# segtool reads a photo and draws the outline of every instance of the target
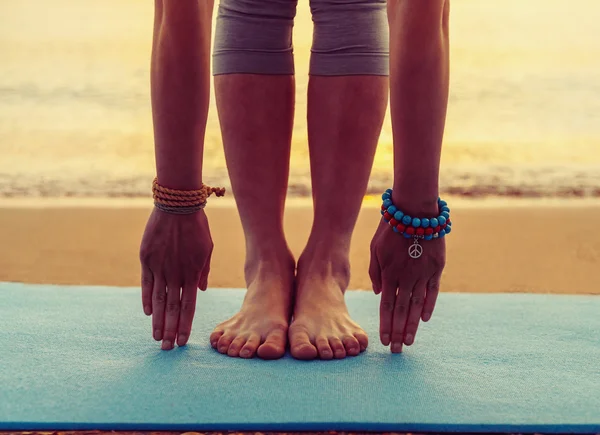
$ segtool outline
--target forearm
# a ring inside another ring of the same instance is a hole
[[[157,175],[160,183],[173,189],[196,189],[201,188],[204,141],[210,94],[210,54],[211,24],[213,0],[164,0],[160,11],[157,1],[157,9],[151,67],[151,88],[155,143],[155,151]]]
[[[442,143],[448,98],[449,73],[448,32],[448,3],[443,0],[390,0],[389,6],[390,30],[390,98],[394,145],[394,171],[393,200],[411,213],[436,213],[439,190],[439,174]]]

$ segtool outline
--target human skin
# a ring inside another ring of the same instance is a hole
[[[437,198],[441,151],[448,99],[449,79],[449,0],[388,0],[388,15],[390,27],[390,99],[394,146],[394,180],[392,201],[399,209],[413,217],[430,217],[438,215]],[[390,345],[393,353],[401,352],[404,345],[413,345],[419,322],[431,319],[439,290],[442,271],[445,265],[445,238],[431,240],[423,243],[424,254],[418,259],[409,258],[408,249],[413,242],[393,232],[391,227],[382,220],[371,243],[370,275],[375,293],[382,294],[380,308],[380,340],[385,345]]]
[[[155,0],[155,16],[151,68],[151,90],[154,128],[157,177],[160,184],[173,189],[196,190],[202,186],[202,171],[204,138],[208,111],[210,78],[209,66],[211,21],[213,6],[213,0]],[[162,341],[162,349],[169,350],[177,343],[180,347],[186,344],[190,336],[198,288],[206,290],[213,245],[207,219],[203,210],[187,215],[168,214],[155,208],[149,217],[140,248],[140,257],[142,268],[142,301],[145,314],[152,316],[152,333],[155,340]]]

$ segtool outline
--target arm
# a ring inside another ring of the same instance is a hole
[[[390,88],[391,110],[394,144],[394,181],[392,197],[393,204],[411,217],[429,217],[438,215],[438,191],[440,158],[448,95],[448,22],[449,0],[388,0],[388,16],[390,27]],[[391,345],[391,352],[401,352],[403,345],[412,345],[420,320],[428,321],[432,314],[439,291],[441,274],[445,264],[445,242],[443,238],[431,240],[424,244],[423,255],[412,259],[408,252],[413,242],[394,232],[389,224],[382,220],[371,244],[371,262],[369,271],[375,293],[382,294],[380,308],[380,338],[384,345]]]
[[[160,183],[173,189],[192,190],[201,188],[204,139],[209,102],[210,82],[210,47],[213,0],[157,0],[157,19],[155,25],[151,70],[151,87],[155,140],[155,150],[157,174]]]
[[[213,0],[154,0],[156,9],[151,67],[151,89],[154,126],[156,165],[158,182],[167,188],[179,190],[199,190],[202,186],[202,161],[209,100],[210,70],[210,35]],[[189,339],[194,315],[198,288],[206,290],[213,244],[206,216],[202,209],[186,215],[168,213],[154,208],[146,226],[140,249],[142,272],[142,302],[145,315],[152,315],[152,333],[155,340],[162,341],[162,349],[169,350],[176,344],[183,347]]]
[[[442,0],[389,0],[388,5],[390,28],[390,98],[394,145],[394,170],[393,203],[402,205],[412,215],[437,214],[438,183],[441,151],[448,99],[449,77],[449,49],[448,26],[449,2]]]

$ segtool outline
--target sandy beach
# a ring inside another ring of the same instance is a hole
[[[449,202],[453,205],[453,232],[447,240],[448,258],[441,289],[448,292],[521,292],[575,294],[600,294],[600,232],[581,230],[600,219],[600,200],[473,200],[457,199]],[[0,201],[0,242],[4,249],[0,253],[0,281],[39,283],[124,286],[137,286],[139,282],[138,246],[151,206],[148,200],[91,200],[66,199],[4,199]],[[207,209],[215,246],[209,282],[210,287],[243,287],[244,238],[237,212],[231,198],[212,200]],[[352,280],[349,288],[369,290],[371,286],[368,274],[370,240],[380,217],[378,201],[367,199],[360,214],[351,249]],[[290,247],[296,256],[300,255],[309,234],[312,218],[312,207],[308,199],[292,199],[286,206],[285,227]]]

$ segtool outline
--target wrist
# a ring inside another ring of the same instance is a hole
[[[174,171],[171,169],[161,169],[161,167],[157,165],[157,176],[158,180],[161,185],[171,189],[182,190],[197,190],[202,188],[202,171],[197,168],[186,168],[186,170]]]
[[[412,216],[433,216],[438,214],[438,199],[439,195],[437,187],[434,189],[424,189],[401,187],[394,184],[392,196],[392,201],[394,205]]]

